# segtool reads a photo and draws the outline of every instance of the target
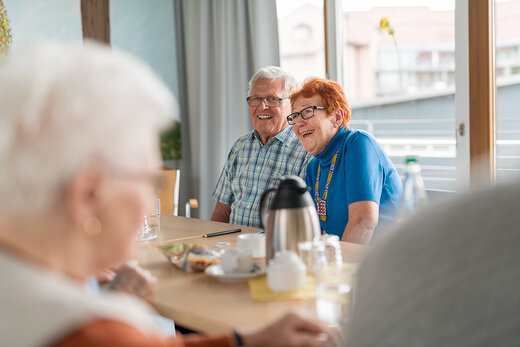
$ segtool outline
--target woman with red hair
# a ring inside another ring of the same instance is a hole
[[[396,209],[402,190],[402,185],[395,167],[374,138],[364,131],[351,129],[348,124],[351,114],[351,110],[341,86],[336,82],[318,78],[306,80],[302,88],[292,93],[290,97],[292,113],[286,118],[307,151],[316,157],[307,166],[306,181],[314,198],[322,229],[327,233],[337,235],[344,241],[366,244],[370,242],[374,230],[378,223],[380,210]]]

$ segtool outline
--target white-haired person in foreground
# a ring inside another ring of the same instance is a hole
[[[518,346],[520,342],[520,218],[519,210],[520,181],[485,189],[427,209],[403,225],[400,229],[375,243],[360,267],[356,301],[347,336],[349,347],[376,346],[420,346],[424,347],[453,346]]]
[[[137,298],[122,294],[90,295],[84,285],[86,279],[107,268],[116,268],[131,257],[137,231],[154,195],[155,172],[159,168],[158,137],[160,129],[169,123],[174,107],[174,100],[167,88],[145,65],[122,53],[92,44],[69,46],[43,44],[14,56],[0,70],[0,218],[0,346],[237,346],[236,335],[230,333],[212,337],[201,336],[164,338],[150,308]],[[295,314],[289,314],[265,328],[240,335],[246,346],[314,346],[330,344],[335,334],[320,324]],[[325,342],[324,335],[332,337]]]

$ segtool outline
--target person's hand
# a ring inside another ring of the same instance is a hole
[[[95,275],[96,279],[100,285],[102,285],[110,282],[114,279],[116,275],[115,271],[109,269],[105,269],[107,270],[100,271]]]
[[[330,328],[317,321],[305,318],[299,314],[293,313],[289,313],[273,323],[258,331],[253,333],[245,333],[241,334],[244,344],[249,347],[262,346],[280,347],[303,346],[307,346],[311,347],[318,346],[340,346],[340,332],[336,329]]]
[[[156,282],[156,278],[148,271],[142,268],[135,262],[127,262],[118,269],[114,278],[109,284],[108,288],[115,291],[123,292],[141,297],[149,296],[152,292],[152,287]]]

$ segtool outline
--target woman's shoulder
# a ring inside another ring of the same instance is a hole
[[[344,138],[344,150],[347,151],[350,149],[361,149],[372,148],[379,149],[380,146],[376,139],[369,133],[363,130],[355,129],[351,128],[346,131]]]
[[[358,142],[362,143],[365,142],[369,143],[376,142],[377,144],[377,141],[371,134],[366,131],[358,129],[351,128],[346,131],[345,137],[345,141],[348,142]]]

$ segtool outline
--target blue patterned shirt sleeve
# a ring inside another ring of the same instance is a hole
[[[241,137],[234,143],[230,151],[226,162],[222,170],[219,178],[216,185],[213,195],[219,202],[230,205],[233,203],[234,199],[233,193],[231,189],[231,183],[233,179],[233,164],[236,150],[240,145],[243,141],[243,138]]]

